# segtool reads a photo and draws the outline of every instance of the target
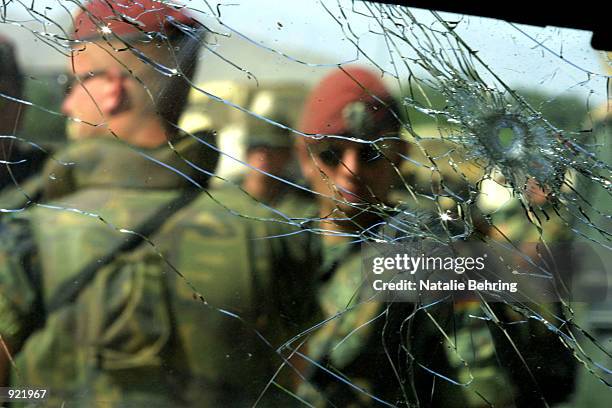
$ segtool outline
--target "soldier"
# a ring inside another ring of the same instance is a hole
[[[291,166],[294,162],[293,151],[293,136],[289,130],[268,123],[258,117],[249,117],[247,123],[246,161],[252,168],[248,169],[243,182],[243,188],[256,199],[267,204],[275,204],[281,201],[284,195],[290,188],[287,184],[262,172],[285,179],[295,181],[295,176],[290,174]],[[299,110],[294,93],[298,90],[279,88],[260,91],[254,94],[250,109],[253,113],[257,114],[286,126],[294,126],[292,110]]]
[[[0,192],[7,187],[21,184],[33,174],[40,171],[46,155],[41,151],[30,146],[15,138],[19,130],[24,113],[23,105],[14,100],[22,98],[24,79],[17,62],[13,47],[8,39],[0,36],[0,163]],[[5,208],[5,200],[0,198],[0,208]],[[12,195],[20,193],[13,190]]]
[[[307,225],[320,235],[312,235],[313,258],[320,257],[318,299],[326,319],[319,331],[308,340],[309,355],[318,365],[306,374],[310,384],[301,386],[304,398],[321,405],[352,406],[370,406],[379,403],[402,406],[483,407],[492,404],[502,406],[541,406],[543,400],[560,401],[566,393],[556,393],[551,385],[557,383],[571,389],[572,370],[571,357],[556,334],[550,334],[548,328],[537,321],[521,322],[522,316],[506,306],[474,302],[462,305],[445,302],[430,305],[373,301],[362,271],[362,255],[359,244],[363,241],[395,238],[391,232],[381,231],[382,226],[393,224],[414,229],[400,235],[414,243],[424,235],[449,240],[448,232],[460,227],[451,221],[443,221],[448,229],[443,230],[441,217],[432,212],[413,217],[417,212],[390,204],[389,193],[406,147],[397,137],[400,127],[393,100],[376,74],[361,68],[349,67],[328,76],[314,89],[307,101],[300,130],[316,137],[299,140],[297,148],[303,174],[316,194],[319,216]],[[542,362],[541,352],[555,353],[558,359],[553,362]],[[501,321],[497,325],[486,318],[493,314]]]
[[[327,76],[309,95],[302,118],[301,130],[307,134],[320,135],[337,135],[341,138],[308,139],[303,138],[297,148],[303,174],[316,194],[319,202],[319,214],[325,224],[333,224],[335,231],[359,232],[380,218],[381,213],[369,210],[371,206],[387,204],[389,190],[406,145],[399,140],[399,123],[394,102],[385,86],[375,74],[362,68],[355,67]],[[354,142],[349,138],[356,138],[361,142]]]
[[[300,139],[297,144],[297,151],[303,175],[316,195],[318,207],[312,217],[319,220],[308,225],[324,235],[311,235],[313,252],[322,257],[319,278],[318,298],[325,317],[330,319],[308,342],[310,358],[322,363],[326,370],[312,370],[307,376],[311,384],[323,391],[318,395],[306,385],[302,387],[304,397],[318,403],[326,401],[339,406],[373,405],[372,396],[393,402],[401,393],[396,381],[388,375],[393,369],[388,360],[385,347],[397,351],[393,346],[400,340],[397,328],[382,329],[392,318],[381,302],[369,302],[359,290],[362,284],[360,246],[359,241],[376,235],[376,226],[395,213],[387,198],[406,145],[398,139],[400,125],[393,99],[377,74],[360,67],[348,67],[328,75],[316,87],[307,99],[300,126],[301,131],[318,137]],[[337,373],[357,385],[358,389],[346,385],[332,373]],[[335,135],[340,137],[323,137],[319,135]]]
[[[163,95],[168,81],[162,81],[165,77],[130,51],[121,53],[121,60],[117,57],[113,47],[126,47],[127,39],[138,45],[133,51],[156,52],[164,64],[171,64],[172,56],[167,48],[141,44],[140,36],[148,36],[148,32],[164,34],[169,21],[159,13],[144,12],[156,5],[147,1],[141,6],[131,3],[114,4],[96,1],[87,4],[87,8],[76,17],[74,37],[75,47],[69,66],[74,72],[73,84],[61,108],[71,119],[72,132],[85,142],[69,146],[66,151],[58,153],[58,160],[50,166],[59,173],[48,171],[54,181],[51,190],[56,190],[56,197],[72,194],[71,203],[91,210],[99,210],[109,206],[114,200],[109,188],[124,188],[135,193],[142,187],[157,188],[172,193],[190,184],[186,179],[177,175],[170,176],[152,161],[146,159],[113,136],[118,137],[135,145],[149,150],[144,152],[173,157],[160,147],[173,136],[168,122],[156,113],[159,107],[169,113],[174,106],[179,115],[182,106],[175,106],[167,96],[175,96],[179,104],[184,105],[189,85],[183,84],[174,88],[175,95]],[[12,314],[15,321],[1,329],[3,335],[15,349],[21,348],[29,329],[23,327],[22,315],[3,312],[4,323],[9,322]],[[133,24],[118,17],[117,7],[141,19],[140,24]],[[165,7],[161,11],[167,11],[178,21],[187,23],[191,20],[187,15]],[[52,288],[60,282],[64,273],[75,273],[68,268],[55,276],[56,281],[47,282]],[[3,275],[2,295],[7,297],[8,277]],[[157,95],[158,107],[154,106],[149,97],[150,89]],[[74,199],[74,194],[89,189],[87,198]],[[192,74],[195,67],[184,61],[186,75]],[[51,212],[39,210],[36,216],[53,218]],[[132,74],[143,76],[142,81],[153,88],[147,89]],[[179,46],[184,36],[176,32],[174,40]],[[18,235],[4,234],[8,240],[16,239]],[[180,77],[169,80],[174,83],[185,81]],[[3,297],[3,306],[8,307],[10,303]],[[172,113],[167,119],[172,120],[178,114]],[[125,213],[124,219],[132,217]],[[58,255],[50,253],[47,258]],[[147,205],[152,211],[155,206]],[[8,224],[7,230],[15,224]]]
[[[200,37],[197,22],[184,10],[155,1],[95,0],[87,3],[75,19],[74,84],[62,108],[72,119],[71,132],[75,140],[50,168],[54,181],[49,194],[60,198],[6,221],[0,235],[0,380],[9,386],[48,389],[49,404],[55,406],[240,406],[270,399],[277,405],[289,396],[281,388],[291,386],[289,379],[275,376],[277,368],[292,365],[282,355],[282,342],[307,321],[300,312],[314,313],[305,300],[296,305],[297,289],[303,298],[309,284],[280,241],[263,238],[283,234],[272,224],[246,223],[217,206],[205,195],[193,203],[209,179],[204,175],[214,170],[217,158],[197,140],[179,134],[173,126],[185,106],[190,80],[195,70]]]

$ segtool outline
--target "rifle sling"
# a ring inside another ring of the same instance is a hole
[[[193,189],[188,189],[176,198],[163,206],[133,230],[137,234],[131,234],[125,239],[116,244],[107,254],[100,258],[95,259],[82,268],[80,272],[61,284],[55,291],[51,297],[46,310],[48,316],[66,305],[75,301],[82,291],[93,279],[98,271],[109,264],[120,254],[135,249],[143,242],[144,238],[150,236],[158,230],[168,218],[182,208],[186,206],[199,196],[201,190]]]

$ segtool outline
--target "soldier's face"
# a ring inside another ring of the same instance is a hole
[[[273,175],[282,176],[284,171],[292,157],[292,152],[290,148],[264,147],[263,146],[249,149],[247,156],[247,160],[248,164],[260,170]]]
[[[108,86],[104,72],[95,68],[91,57],[86,50],[75,54],[68,68],[72,79],[62,106],[62,112],[70,118],[67,123],[67,135],[69,139],[74,140],[92,137],[108,133],[105,124],[107,119],[105,112],[105,96],[108,90]]]
[[[303,172],[313,190],[326,198],[319,197],[323,211],[329,213],[336,208],[349,217],[358,214],[368,205],[385,202],[396,174],[395,167],[398,163],[398,153],[402,146],[401,142],[390,141],[380,142],[376,145],[369,143],[361,143],[340,139],[327,139],[323,141],[307,141],[302,143],[300,147],[300,160]]]

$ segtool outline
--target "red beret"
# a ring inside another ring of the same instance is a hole
[[[75,30],[73,35],[76,40],[86,40],[112,34],[111,32],[120,37],[140,35],[150,32],[164,33],[173,26],[172,21],[187,25],[195,25],[195,20],[187,13],[185,8],[179,5],[174,6],[166,2],[150,0],[90,0],[75,18]]]
[[[389,92],[377,74],[365,68],[354,66],[350,66],[334,72],[324,78],[309,95],[302,115],[300,128],[304,133],[313,134],[352,134],[370,131],[383,130],[399,126],[392,112],[395,104]],[[359,113],[356,118],[350,111]],[[383,102],[379,102],[376,98]]]

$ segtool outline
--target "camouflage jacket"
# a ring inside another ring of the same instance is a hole
[[[277,209],[313,231],[307,236],[310,258],[318,263],[317,276],[317,298],[323,317],[321,323],[308,339],[307,346],[308,354],[312,362],[305,376],[306,382],[300,386],[299,395],[314,406],[341,406],[345,407],[380,406],[381,401],[393,404],[401,398],[402,391],[393,372],[398,362],[395,354],[400,348],[401,338],[400,333],[401,317],[413,312],[413,304],[392,304],[371,298],[371,291],[367,290],[362,271],[362,256],[360,239],[356,237],[336,240],[331,243],[325,238],[316,217],[316,205],[302,195],[294,195],[280,205]]]
[[[0,241],[0,333],[16,352],[11,376],[11,385],[50,389],[49,406],[209,406],[243,406],[252,404],[262,395],[262,406],[277,406],[292,400],[282,388],[291,386],[291,370],[284,368],[276,378],[276,370],[288,365],[283,358],[283,342],[304,329],[316,314],[309,299],[308,262],[284,240],[266,238],[282,234],[284,227],[270,223],[243,220],[218,205],[204,193],[196,201],[172,216],[154,236],[148,238],[136,250],[118,254],[111,263],[100,268],[91,282],[83,288],[76,300],[47,315],[46,307],[58,287],[78,276],[83,267],[103,257],[120,241],[179,194],[181,189],[198,182],[198,171],[166,148],[145,152],[149,158],[115,140],[90,140],[74,145],[56,159],[76,164],[57,167],[52,176],[59,183],[52,192],[63,198],[27,211],[4,223]],[[187,148],[182,157],[194,153]]]
[[[562,400],[571,391],[574,369],[571,353],[564,347],[559,335],[551,332],[549,327],[532,318],[529,313],[539,313],[550,321],[554,321],[554,309],[546,311],[547,305],[531,305],[524,315],[515,311],[510,305],[473,302],[464,303],[442,302],[429,305],[403,302],[387,303],[372,298],[364,275],[361,245],[352,241],[327,246],[319,235],[311,235],[314,244],[310,245],[322,266],[319,273],[318,299],[326,320],[308,342],[310,357],[321,366],[312,370],[310,384],[301,387],[302,396],[318,406],[377,406],[381,400],[394,406],[456,407],[515,406],[542,406],[544,398],[550,402]],[[410,228],[403,216],[387,219],[388,223],[403,223],[402,229],[419,228],[421,222],[415,219]],[[443,234],[426,220],[430,232]],[[556,391],[554,384],[563,384],[563,392]],[[500,320],[499,324],[492,322],[491,314]],[[545,356],[553,354],[557,357],[549,361]],[[390,238],[393,232],[384,232]]]

